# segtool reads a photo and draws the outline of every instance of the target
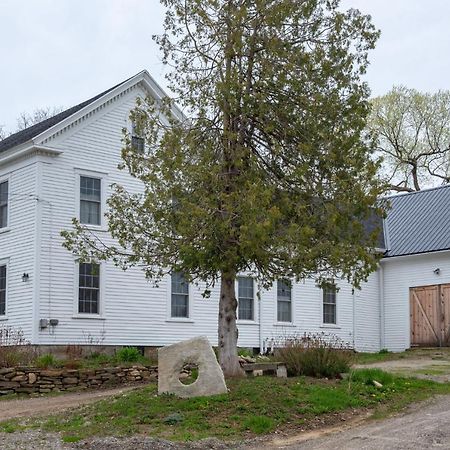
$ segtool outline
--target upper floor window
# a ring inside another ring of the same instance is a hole
[[[8,223],[8,181],[3,181],[5,182],[0,183],[0,228],[4,228],[7,227]]]
[[[189,318],[189,285],[183,274],[180,272],[173,272],[171,276],[171,317],[178,318]]]
[[[79,263],[79,285],[78,308],[78,313],[99,314],[100,292],[100,265],[95,263]]]
[[[292,283],[288,280],[277,280],[277,322],[292,322]]]
[[[336,292],[336,285],[328,285],[323,288],[323,324],[337,324],[337,315]]]
[[[238,318],[241,320],[254,320],[254,287],[253,278],[249,277],[238,277]]]
[[[84,176],[80,176],[80,221],[82,224],[101,225],[101,179]]]
[[[138,153],[144,153],[145,147],[145,141],[142,135],[142,133],[138,130],[134,121],[132,121],[132,125],[131,142],[132,148]]]
[[[0,315],[5,315],[6,313],[6,289],[7,281],[6,283],[7,271],[7,267],[6,265],[2,265],[1,267],[0,265]]]

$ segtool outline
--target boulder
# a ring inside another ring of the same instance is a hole
[[[227,389],[222,371],[218,363],[213,350],[206,336],[201,336],[175,344],[158,349],[158,393],[161,394],[165,393],[174,394],[179,397],[184,398],[215,395],[225,393],[227,393]],[[180,382],[179,378],[185,364],[190,364],[198,366],[198,377],[196,381],[189,385],[185,385]]]

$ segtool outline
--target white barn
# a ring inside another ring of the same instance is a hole
[[[109,263],[102,263],[98,271],[87,265],[80,265],[62,245],[61,230],[70,228],[72,217],[82,218],[97,233],[104,236],[106,229],[103,214],[111,183],[116,182],[133,191],[140,191],[139,183],[117,167],[120,160],[122,127],[130,127],[129,114],[138,96],[152,95],[157,98],[166,95],[148,73],[144,71],[87,101],[40,123],[0,141],[0,324],[21,328],[32,343],[42,345],[96,344],[116,346],[129,345],[147,347],[160,346],[198,335],[207,335],[214,346],[217,342],[218,289],[213,290],[210,300],[202,298],[202,287],[184,286],[168,276],[156,288],[146,281],[141,271],[134,269],[124,272]],[[258,297],[256,283],[244,275],[237,284],[241,304],[238,346],[265,349],[274,338],[306,332],[323,332],[336,334],[358,351],[403,350],[413,345],[443,345],[447,344],[450,319],[450,186],[392,198],[393,208],[383,225],[385,254],[378,269],[360,291],[353,291],[350,285],[338,281],[338,293],[325,293],[311,280],[293,284],[291,291],[280,283]]]

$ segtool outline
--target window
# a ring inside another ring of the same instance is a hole
[[[141,134],[137,129],[135,122],[133,120],[132,124],[131,143],[132,148],[138,153],[142,154],[144,153],[145,145],[145,141]]]
[[[5,315],[6,313],[6,281],[7,269],[6,265],[2,265],[4,266],[0,266],[0,315]]]
[[[253,278],[249,277],[238,277],[238,318],[241,320],[254,320],[254,295]]]
[[[88,177],[84,176],[80,176],[80,221],[82,224],[101,225],[101,179]]]
[[[323,288],[323,324],[337,324],[336,315],[336,286],[332,285]]]
[[[189,285],[185,278],[183,274],[179,272],[173,272],[171,278],[171,317],[178,318],[189,318]]]
[[[78,311],[79,313],[94,314],[99,314],[100,286],[100,265],[93,263],[79,263],[79,294]]]
[[[8,181],[7,181],[0,183],[0,228],[3,228],[7,227],[8,219]]]
[[[292,322],[292,286],[290,280],[277,280],[277,322]]]

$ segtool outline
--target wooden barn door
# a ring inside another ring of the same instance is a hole
[[[440,325],[441,321],[439,291],[439,287],[436,285],[432,286],[410,288],[410,307],[411,329],[411,346],[439,346],[441,343],[441,329]]]
[[[450,346],[450,284],[437,285],[418,287],[410,289],[410,308],[411,330],[411,346]]]

